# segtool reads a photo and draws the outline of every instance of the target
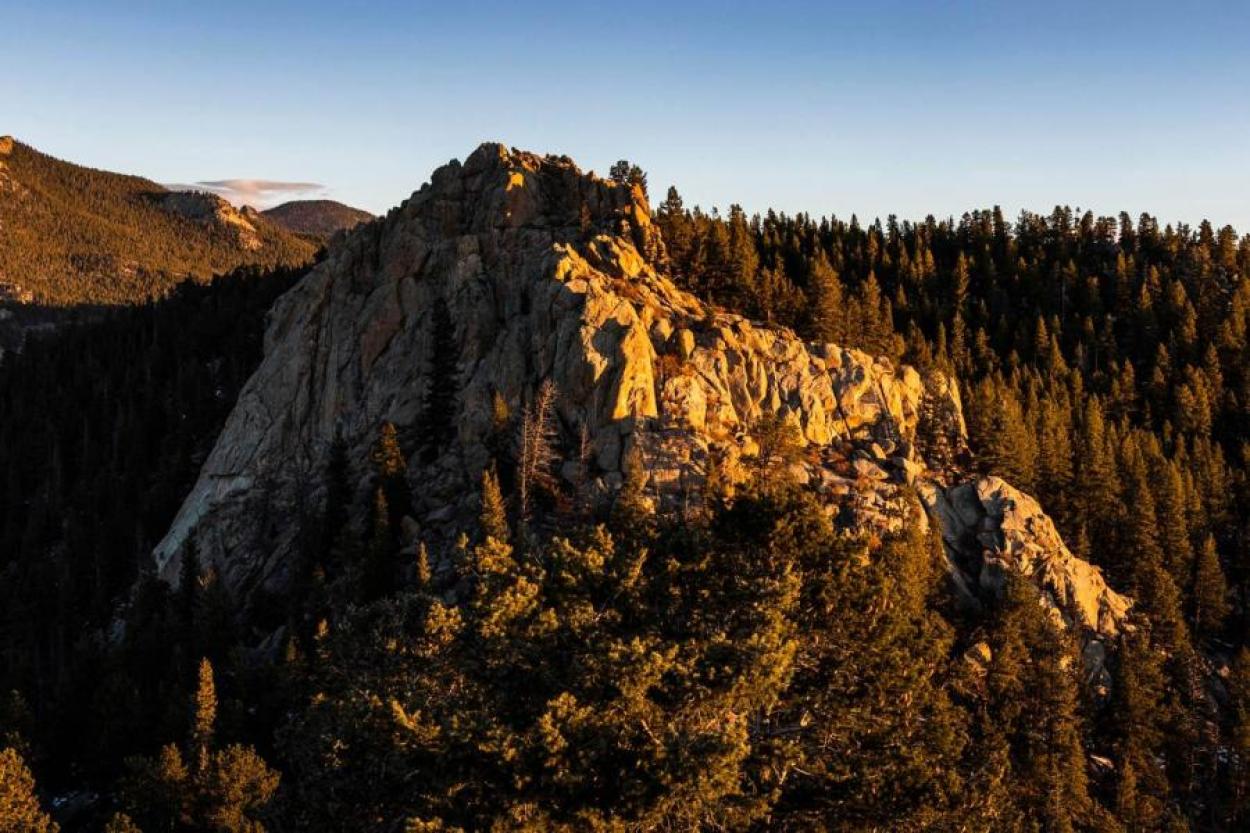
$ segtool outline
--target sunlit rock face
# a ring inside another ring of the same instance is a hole
[[[479,476],[497,447],[498,411],[519,415],[547,379],[554,383],[558,443],[568,461],[561,471],[596,503],[611,501],[629,457],[640,456],[648,472],[647,490],[661,511],[677,511],[699,501],[712,460],[728,483],[747,479],[760,446],[752,432],[770,416],[792,424],[805,452],[784,473],[819,494],[839,524],[851,531],[893,531],[911,519],[917,493],[942,527],[955,583],[973,597],[994,592],[993,570],[1012,569],[1030,574],[1065,621],[1097,634],[1114,635],[1129,603],[1106,590],[1095,570],[1070,554],[1036,503],[995,478],[945,488],[916,448],[925,397],[940,399],[955,444],[962,443],[963,417],[955,382],[832,344],[807,344],[792,332],[713,309],[677,288],[665,273],[664,245],[642,191],[582,172],[565,157],[543,157],[486,143],[462,163],[449,163],[397,210],[336,240],[326,259],[273,307],[266,334],[265,358],[246,387],[171,529],[154,553],[161,575],[173,581],[189,538],[240,597],[260,586],[281,587],[303,522],[318,512],[324,495],[322,476],[335,436],[347,445],[348,459],[361,466],[384,421],[410,436],[422,419],[425,395],[435,364],[451,362],[458,383],[451,420],[456,435],[432,459],[413,453],[408,469],[416,499],[408,537],[448,538],[474,517]],[[438,309],[444,307],[452,324],[450,355],[436,355]],[[362,495],[368,487],[367,470],[352,471]]]

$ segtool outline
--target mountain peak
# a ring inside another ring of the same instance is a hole
[[[333,200],[320,199],[289,201],[261,212],[267,218],[290,231],[326,240],[338,232],[348,230],[373,219],[373,215]]]
[[[437,169],[427,184],[403,205],[404,212],[420,212],[430,202],[454,203],[472,208],[472,216],[466,218],[470,227],[477,230],[527,227],[548,229],[560,239],[579,237],[591,230],[611,234],[628,233],[644,253],[658,252],[659,237],[650,222],[650,209],[645,191],[639,186],[620,184],[581,170],[570,157],[518,150],[494,141],[481,144],[463,163],[453,161]]]
[[[664,246],[641,187],[610,182],[580,170],[570,159],[511,150],[492,142],[434,172],[432,179],[398,209],[339,241],[316,268],[272,307],[265,357],[246,387],[173,525],[154,553],[161,575],[176,579],[182,547],[191,536],[236,594],[285,585],[305,506],[325,499],[307,473],[324,470],[333,444],[344,443],[350,460],[366,460],[384,422],[396,426],[405,442],[415,501],[406,527],[409,549],[428,541],[436,552],[477,516],[477,486],[485,468],[512,466],[509,437],[521,415],[549,402],[552,435],[566,464],[552,476],[581,503],[610,506],[636,459],[645,471],[647,500],[659,511],[686,511],[700,504],[711,473],[731,489],[768,468],[769,426],[789,425],[805,453],[771,475],[804,484],[849,528],[893,533],[919,515],[914,484],[947,538],[954,581],[974,606],[997,564],[1020,570],[1045,565],[1048,597],[1065,620],[1085,634],[1114,635],[1130,604],[1108,589],[1097,570],[1071,556],[1055,534],[1038,536],[1037,504],[1001,484],[982,482],[949,491],[924,459],[919,442],[922,431],[945,433],[956,447],[965,443],[958,388],[952,381],[833,344],[806,344],[791,331],[712,308],[675,286],[665,272]],[[371,474],[363,469],[352,472],[357,506],[367,506]],[[930,398],[955,419],[923,426]],[[256,524],[258,499],[279,523]],[[973,528],[988,532],[965,552]],[[1033,554],[1027,564],[1012,554],[1023,548]]]

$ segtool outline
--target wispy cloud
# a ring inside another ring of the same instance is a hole
[[[170,190],[191,190],[206,191],[217,194],[235,205],[247,205],[260,209],[267,208],[289,199],[319,195],[326,189],[323,184],[308,182],[296,182],[256,179],[225,179],[221,180],[200,181],[189,184],[175,183],[165,184]]]

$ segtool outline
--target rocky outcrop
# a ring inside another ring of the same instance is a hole
[[[263,362],[244,390],[202,472],[155,556],[161,574],[172,581],[190,535],[236,593],[282,581],[301,518],[321,501],[320,475],[335,437],[347,445],[349,459],[364,461],[383,421],[391,421],[406,438],[423,419],[423,397],[434,367],[453,368],[459,386],[452,408],[455,437],[432,457],[413,454],[408,466],[417,498],[409,535],[447,535],[473,516],[477,482],[497,443],[499,407],[519,415],[546,379],[555,383],[557,431],[568,458],[584,461],[564,469],[593,499],[608,500],[620,485],[626,459],[636,447],[648,470],[648,495],[675,507],[697,500],[713,461],[734,478],[735,462],[760,455],[761,426],[787,422],[806,451],[786,472],[819,493],[844,527],[898,527],[920,489],[960,563],[970,528],[987,527],[981,546],[1008,567],[1043,571],[1049,596],[1072,620],[1112,634],[1123,608],[1117,602],[1086,616],[1083,583],[1097,573],[1070,555],[1033,501],[1003,485],[971,507],[980,484],[942,489],[916,450],[923,403],[939,398],[947,429],[962,435],[962,415],[955,383],[831,344],[806,344],[791,332],[712,309],[675,287],[664,273],[664,248],[642,191],[581,173],[568,158],[542,157],[490,144],[442,168],[402,206],[340,239],[323,262],[273,307]],[[983,569],[966,573],[966,587],[992,589]],[[436,333],[443,308],[455,332]],[[356,471],[362,491],[368,473]]]
[[[237,209],[222,197],[207,192],[191,191],[173,191],[160,196],[162,208],[202,224],[216,226],[232,234],[243,249],[254,252],[263,245],[256,223],[260,216],[254,210],[246,207]]]
[[[1062,540],[1050,518],[1042,510],[1037,501],[996,477],[980,477],[946,490],[926,482],[918,490],[928,509],[939,521],[945,543],[952,558],[956,583],[969,601],[1000,592],[1006,572],[1027,576],[1036,583],[1053,610],[1061,614],[1065,622],[1088,634],[1111,636],[1118,634],[1131,606],[1131,600],[1109,588],[1099,569],[1073,555]]]

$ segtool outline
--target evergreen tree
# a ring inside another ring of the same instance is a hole
[[[1110,545],[1115,540],[1117,519],[1123,516],[1119,497],[1120,485],[1116,470],[1113,449],[1107,431],[1101,406],[1094,397],[1087,401],[1078,430],[1074,511],[1076,523],[1088,531],[1094,552],[1105,553],[1113,549]]]
[[[198,680],[194,702],[194,711],[191,735],[191,747],[195,754],[196,772],[202,772],[207,769],[210,751],[213,747],[218,704],[217,699],[213,668],[208,659],[202,659],[199,665]]]
[[[821,252],[810,264],[808,278],[808,314],[810,318],[809,336],[813,341],[843,344],[846,340],[845,316],[846,312],[840,278]]]
[[[412,498],[408,480],[407,464],[399,442],[397,429],[391,422],[384,422],[381,428],[378,440],[371,452],[371,460],[377,483],[387,506],[387,522],[391,530],[398,530],[402,517],[411,511]]]
[[[1229,742],[1231,755],[1228,776],[1228,812],[1231,829],[1242,829],[1250,819],[1250,649],[1242,647],[1233,661],[1229,676],[1230,723]]]
[[[104,833],[142,833],[142,831],[130,816],[120,811],[113,814],[106,823],[104,829]]]
[[[482,470],[480,527],[487,538],[493,538],[501,542],[508,542],[511,537],[504,501],[497,476],[493,467]]]
[[[1166,771],[1159,763],[1164,752],[1164,741],[1168,723],[1168,707],[1164,695],[1166,684],[1162,653],[1152,642],[1148,623],[1139,622],[1138,626],[1123,635],[1115,668],[1111,714],[1118,769],[1116,810],[1120,819],[1129,831],[1158,829],[1165,815],[1169,794]]]
[[[41,808],[35,793],[35,781],[22,758],[14,748],[0,749],[0,829],[10,833],[55,833],[60,829]]]
[[[1069,831],[1096,828],[1100,823],[1101,812],[1089,794],[1076,673],[1079,663],[1072,641],[1046,614],[1038,598],[1036,589],[1010,573],[990,631],[991,662],[987,682],[989,704],[984,717],[996,725],[982,729],[984,735],[1002,737],[1011,767],[1015,793],[1010,797],[1017,813],[1043,830]]]
[[[957,764],[965,743],[964,720],[937,681],[950,647],[950,628],[926,606],[938,564],[935,541],[910,524],[905,535],[883,542],[844,540],[810,514],[809,504],[782,493],[739,500],[722,523],[770,559],[796,559],[804,581],[801,600],[806,637],[800,644],[795,681],[768,726],[781,738],[796,730],[801,757],[782,794],[779,817],[791,819],[794,829],[855,830],[936,830],[957,823],[959,798],[964,795]]]
[[[302,773],[291,794],[295,823],[325,829],[389,830],[401,819],[417,819],[424,828],[565,830],[744,828],[764,820],[778,772],[786,770],[787,744],[752,748],[753,728],[766,725],[793,668],[796,585],[792,569],[758,555],[757,548],[729,537],[695,550],[678,540],[655,553],[618,547],[605,530],[596,530],[583,543],[554,539],[519,557],[507,543],[489,537],[466,555],[467,602],[455,607],[428,593],[410,594],[360,610],[332,634],[332,646],[314,684],[319,694],[282,734],[282,749],[293,771]]]
[[[1195,631],[1204,636],[1214,636],[1220,632],[1229,610],[1227,585],[1213,537],[1208,536],[1198,554],[1195,568],[1193,597],[1194,601],[1193,620]]]

